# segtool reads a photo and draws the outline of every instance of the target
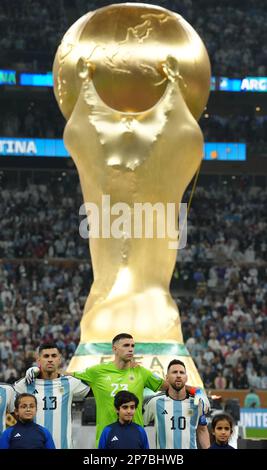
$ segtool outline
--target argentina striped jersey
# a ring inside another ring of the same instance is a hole
[[[56,448],[63,449],[72,448],[71,427],[71,404],[74,399],[78,400],[83,398],[89,393],[89,387],[76,378],[69,376],[61,376],[53,380],[41,379],[36,379],[29,385],[26,383],[24,378],[15,383],[15,390],[19,393],[31,393],[37,398],[37,406],[36,423],[48,429],[52,435]]]
[[[147,426],[153,420],[155,424],[156,438],[156,448],[161,449],[197,449],[196,438],[196,430],[199,424],[206,425],[206,419],[203,413],[201,404],[196,406],[194,403],[194,398],[190,396],[182,400],[174,400],[168,396],[164,395],[156,395],[149,400],[144,406],[144,422]]]

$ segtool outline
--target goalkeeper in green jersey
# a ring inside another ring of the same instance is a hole
[[[97,448],[100,435],[105,427],[117,420],[117,414],[114,405],[114,398],[117,392],[127,390],[133,393],[138,397],[139,403],[135,413],[133,421],[143,427],[142,408],[143,396],[144,388],[147,387],[155,392],[159,390],[166,390],[168,387],[164,380],[149,370],[141,366],[133,364],[134,346],[134,341],[132,335],[125,333],[121,333],[112,340],[112,347],[115,357],[113,362],[99,364],[88,368],[81,372],[75,372],[71,375],[90,385],[94,395],[96,403],[96,446]]]

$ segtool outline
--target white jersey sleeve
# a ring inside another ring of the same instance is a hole
[[[25,393],[29,393],[27,391],[27,385],[25,379],[26,378],[22,378],[14,383],[14,388],[17,394]]]
[[[12,385],[3,383],[0,383],[0,435],[5,430],[6,426],[6,413],[9,412],[13,412],[14,410],[15,391]]]
[[[80,380],[76,378],[71,376],[66,376],[69,378],[70,382],[71,393],[72,393],[74,402],[75,401],[80,401],[84,399],[88,394],[90,390],[90,387],[86,384]]]
[[[155,413],[156,397],[152,397],[145,403],[143,407],[144,411],[143,415],[144,425],[149,425],[149,423],[155,420]]]

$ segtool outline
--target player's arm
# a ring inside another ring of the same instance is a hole
[[[76,371],[71,373],[66,373],[66,375],[70,375],[75,378],[80,380],[86,384],[88,385],[91,383],[92,379],[91,372],[93,368],[91,367],[92,368],[88,368],[82,371]]]
[[[159,390],[164,392],[168,391],[169,387],[169,385],[167,381],[163,379],[163,381],[159,389]]]
[[[61,375],[66,376],[70,376],[75,377],[75,372],[70,372],[63,370],[61,371]]]
[[[208,398],[206,394],[204,389],[197,387],[193,387],[189,385],[186,385],[186,389],[189,394],[190,395],[194,397],[194,403],[195,405],[199,405],[201,403],[203,407],[203,413],[207,415],[210,410],[210,403]]]
[[[197,428],[197,438],[201,449],[208,449],[210,446],[210,438],[207,425],[203,425],[199,424]]]
[[[25,380],[27,384],[31,384],[40,374],[41,371],[39,367],[35,366],[31,366],[33,367],[28,368],[25,374]],[[78,378],[77,376],[78,374],[81,375],[81,373],[62,371],[61,370],[61,375],[66,376],[71,376],[77,378]]]
[[[32,383],[40,374],[40,368],[36,366],[32,366],[26,370],[25,377],[25,381],[28,385]]]
[[[87,381],[87,383],[77,378],[72,375],[71,384],[71,389],[73,393],[73,400],[76,401],[81,401],[88,396],[89,396],[90,388]]]
[[[145,426],[149,425],[152,421],[154,421],[155,416],[153,403],[152,398],[154,397],[150,397],[150,400],[149,398],[145,398],[143,405],[143,418],[144,424]]]
[[[27,384],[31,384],[35,379],[39,377],[41,370],[38,366],[33,366],[29,368],[28,368],[25,374],[25,380]],[[61,375],[66,376],[71,376],[75,377],[75,373],[71,373],[66,371],[61,371]]]
[[[8,388],[8,394],[7,407],[7,411],[9,414],[13,414],[14,410],[14,404],[16,396],[16,392],[14,388],[14,386],[10,385]]]

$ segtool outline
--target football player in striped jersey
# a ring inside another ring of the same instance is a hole
[[[185,365],[182,361],[176,359],[169,362],[166,379],[169,385],[168,391],[164,394],[156,395],[151,398],[144,406],[144,422],[146,425],[154,420],[156,431],[156,448],[161,449],[197,449],[197,440],[201,448],[208,448],[210,444],[209,434],[206,420],[204,412],[204,402],[201,398],[197,403],[194,395],[190,393],[190,388],[186,387],[187,377]]]
[[[34,369],[38,370],[38,379],[33,375],[33,379],[30,384],[23,378],[16,382],[14,386],[17,393],[29,393],[35,395],[37,402],[37,406],[36,423],[47,428],[50,432],[57,448],[61,449],[72,448],[71,427],[71,405],[73,400],[81,400],[87,396],[90,388],[80,380],[74,377],[66,375],[62,376],[59,372],[61,360],[61,354],[56,344],[47,344],[40,345],[37,362],[39,368],[32,368],[34,374]]]

